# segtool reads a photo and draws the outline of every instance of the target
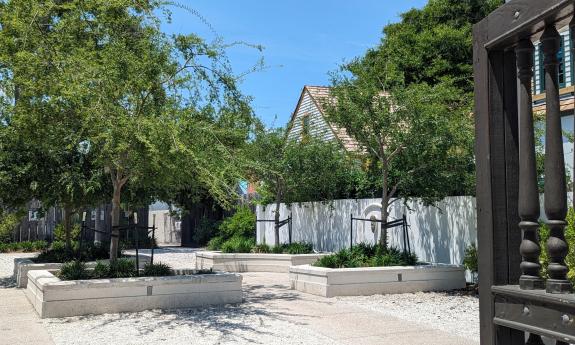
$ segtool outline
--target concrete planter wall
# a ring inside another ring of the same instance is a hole
[[[16,279],[18,289],[19,288],[26,288],[28,280],[28,272],[35,270],[58,270],[62,267],[63,263],[36,263],[30,259],[24,258],[14,258],[14,276]],[[87,268],[92,268],[96,266],[96,262],[89,262],[85,264]]]
[[[333,269],[312,266],[308,265],[290,267],[290,283],[292,289],[312,294],[326,297],[383,294],[406,293],[424,291],[438,291],[460,289],[466,287],[465,272],[462,267],[436,264],[432,265],[397,267],[380,267]]]
[[[150,277],[112,279],[67,281],[62,281],[47,270],[33,270],[28,272],[28,285],[26,291],[26,295],[41,318],[46,318],[108,313],[133,312],[154,309],[168,309],[187,308],[205,305],[236,303],[242,302],[242,292],[241,287],[242,279],[240,275],[226,273],[186,276]]]
[[[291,266],[304,265],[313,263],[326,254],[261,254],[239,253],[201,252],[200,252],[196,254],[196,260],[198,268],[205,269],[211,268],[218,271],[237,272],[273,272],[288,273]]]

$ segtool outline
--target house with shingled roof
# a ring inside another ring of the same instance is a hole
[[[307,85],[303,87],[297,104],[288,124],[287,131],[287,136],[288,140],[301,140],[307,136],[310,136],[328,141],[339,141],[347,151],[353,152],[358,150],[358,143],[346,133],[345,129],[341,128],[327,120],[325,105],[331,100],[330,87],[320,86],[311,86]]]

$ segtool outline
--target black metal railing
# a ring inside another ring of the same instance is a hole
[[[147,239],[151,235],[151,251],[150,264],[154,264],[154,250],[156,245],[155,240],[155,232],[156,228],[155,223],[155,216],[152,226],[144,226],[139,224],[131,218],[129,220],[127,225],[113,226],[109,232],[89,227],[86,223],[84,213],[79,238],[77,258],[81,259],[83,244],[86,240],[86,235],[90,232],[94,234],[98,233],[104,236],[102,237],[107,239],[108,244],[111,240],[115,229],[117,229],[118,236],[125,234],[127,240],[130,234],[131,233],[134,240],[136,255],[135,265],[137,274],[139,275],[139,266],[140,234],[145,233]]]
[[[292,216],[290,215],[289,217],[283,220],[280,220],[277,225],[280,230],[283,226],[288,225],[288,243],[292,245]],[[259,223],[276,223],[276,220],[272,219],[256,219],[256,224]],[[257,225],[256,227],[256,235],[257,233]]]
[[[404,215],[399,219],[388,221],[377,219],[371,219],[354,217],[352,213],[350,216],[350,249],[354,248],[353,247],[354,221],[369,222],[376,225],[376,223],[380,224],[382,232],[390,229],[399,227],[401,228],[403,243],[403,249],[404,253],[411,253],[411,248],[408,230],[409,226],[406,216]]]

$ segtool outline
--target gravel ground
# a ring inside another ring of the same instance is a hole
[[[39,253],[2,253],[0,256],[0,288],[10,288],[15,287],[15,281],[13,277],[13,273],[14,267],[13,262],[14,258],[34,257]]]
[[[136,313],[109,314],[94,316],[45,320],[44,324],[56,344],[63,345],[84,344],[88,345],[95,344],[199,344],[205,345],[214,344],[312,344],[322,345],[333,344],[332,340],[317,333],[296,325],[260,308],[254,308],[246,303],[241,305],[182,310],[164,311],[155,310]]]
[[[135,313],[126,313],[52,319],[45,319],[41,322],[57,345],[88,344],[206,344],[312,344],[316,345],[349,343],[336,341],[331,337],[332,333],[349,328],[337,326],[338,314],[349,316],[344,323],[355,322],[359,311],[366,311],[367,319],[356,326],[358,336],[363,332],[361,328],[395,324],[389,317],[407,321],[402,329],[416,331],[419,323],[425,329],[434,329],[462,337],[453,344],[476,344],[479,338],[478,303],[475,297],[444,293],[424,293],[360,297],[345,297],[326,299],[316,296],[301,294],[289,289],[287,275],[277,274],[244,274],[244,303],[237,305],[217,306],[183,310],[154,310]],[[167,263],[175,268],[195,268],[195,250],[186,248],[162,248],[155,251],[155,261]],[[0,287],[13,287],[12,274],[14,257],[30,257],[36,254],[11,254],[0,254]],[[381,342],[362,338],[350,342],[368,344]],[[399,344],[410,336],[398,339],[385,338],[386,342]],[[420,341],[416,344],[437,345],[435,341],[428,343]],[[143,256],[150,256],[149,249],[139,253]]]
[[[386,314],[397,318],[418,323],[469,339],[479,341],[479,306],[478,297],[454,293],[438,292],[426,293],[415,293],[388,295],[360,296],[348,297],[337,297],[338,301],[345,304],[351,304],[357,307]]]
[[[195,253],[202,250],[201,249],[177,247],[167,247],[163,248],[154,249],[154,262],[157,263],[161,262],[168,264],[174,269],[195,268]],[[147,261],[151,256],[151,250],[147,249],[143,249],[139,251],[140,257],[144,257]],[[128,250],[123,253],[135,256],[135,250]]]

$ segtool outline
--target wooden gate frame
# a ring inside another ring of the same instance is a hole
[[[519,183],[518,89],[516,55],[514,48],[520,39],[536,37],[541,34],[546,25],[555,23],[556,27],[568,26],[574,13],[574,0],[513,0],[503,5],[474,27],[474,58],[476,141],[477,185],[477,218],[478,226],[480,314],[481,345],[504,345],[525,344],[526,330],[522,325],[507,324],[503,326],[494,322],[496,318],[496,304],[499,292],[498,286],[515,286],[519,284],[521,256],[519,250],[522,238],[518,211]],[[537,300],[535,304],[541,306],[541,336],[552,334],[553,322],[559,323],[554,312],[564,312],[567,317],[575,311],[573,294],[565,295],[564,301],[543,292],[540,296],[519,290],[508,294],[509,299],[502,298],[501,306],[511,305],[510,299],[517,297],[516,305]],[[529,339],[528,344],[539,344],[540,340]],[[557,344],[563,344],[561,338],[555,337]],[[530,328],[531,333],[540,329]],[[550,319],[547,323],[542,315]]]

